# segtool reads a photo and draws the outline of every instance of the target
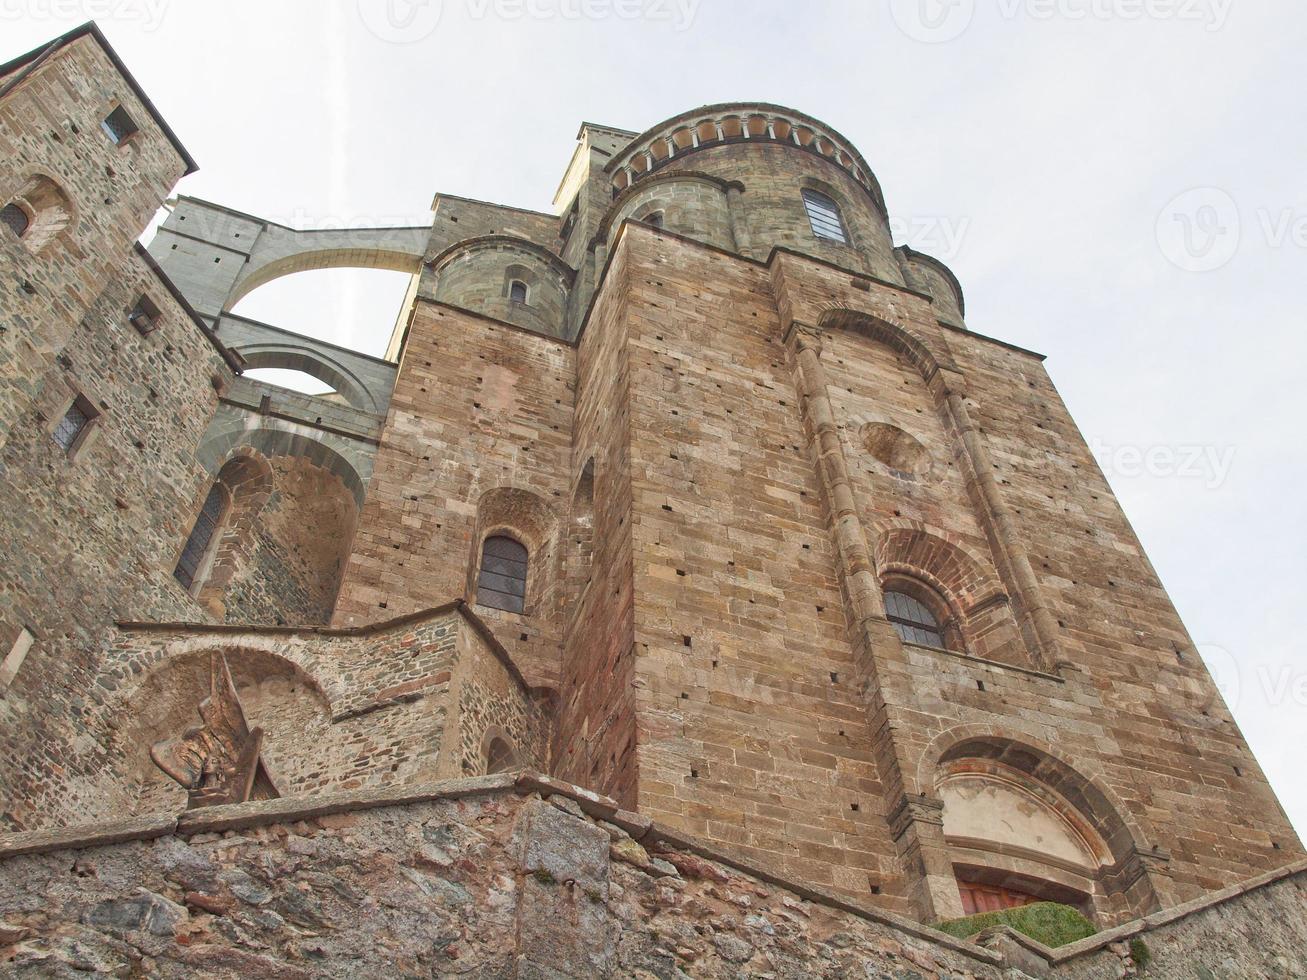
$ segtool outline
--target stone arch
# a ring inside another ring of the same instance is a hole
[[[412,274],[419,273],[430,229],[361,229],[357,231],[295,231],[270,225],[256,244],[223,306],[223,310],[230,310],[256,289],[276,279],[301,272],[337,268],[377,269]]]
[[[878,522],[875,527],[876,539],[873,554],[878,572],[882,574],[895,571],[918,575],[928,580],[963,611],[1003,598],[1005,593],[988,559],[954,534],[918,521],[900,518]]]
[[[223,645],[212,636],[197,635],[173,642],[155,652],[152,659],[110,706],[110,717],[123,719],[109,744],[124,785],[129,786],[130,805],[140,812],[169,812],[186,808],[186,791],[155,766],[148,753],[153,742],[177,736],[199,723],[198,704],[208,693],[209,661],[213,652],[225,655],[249,725],[266,730],[261,755],[285,796],[297,795],[307,790],[310,774],[321,765],[313,750],[331,730],[331,700],[308,663],[291,648],[273,649],[273,638],[262,644]]]
[[[76,219],[76,212],[71,199],[58,182],[52,177],[43,173],[32,173],[25,181],[17,193],[4,203],[13,205],[22,211],[27,220],[27,226],[20,239],[26,248],[35,253],[43,250]]]
[[[218,471],[213,482],[225,488],[228,494],[229,503],[217,530],[209,563],[198,583],[197,600],[209,610],[221,615],[223,598],[237,568],[247,559],[251,549],[254,525],[273,491],[272,469],[266,457],[252,447],[243,447],[234,451]]]
[[[882,587],[904,592],[925,603],[937,615],[944,632],[946,649],[1005,664],[1028,667],[1033,664],[1011,609],[1008,596],[996,574],[992,561],[957,535],[906,518],[879,522],[874,528],[873,561]],[[922,583],[927,588],[914,588],[912,583]],[[939,596],[932,601],[931,590]]]
[[[483,761],[487,775],[510,771],[522,767],[520,751],[511,737],[498,725],[490,725],[484,733],[481,740],[480,757]]]
[[[466,592],[469,602],[475,603],[477,586],[484,543],[487,538],[502,535],[516,540],[526,548],[528,556],[525,609],[521,615],[530,616],[546,613],[557,589],[557,520],[544,498],[529,490],[510,487],[499,487],[485,491],[478,501]]]
[[[301,371],[329,385],[350,405],[363,411],[378,413],[381,407],[364,382],[343,364],[327,357],[322,351],[286,344],[252,344],[232,347],[245,360],[245,369],[277,368]]]
[[[935,352],[922,340],[906,329],[867,312],[841,307],[834,307],[823,312],[819,319],[819,327],[824,330],[845,330],[859,333],[886,346],[905,357],[921,375],[929,385],[942,368],[956,370],[948,351]]]
[[[258,462],[263,478],[261,495],[239,494],[226,522],[209,572],[196,599],[216,617],[230,621],[277,625],[325,625],[333,612],[361,507],[361,485],[355,488],[341,474],[351,472],[344,458],[316,441],[299,438],[284,430],[240,429],[234,432],[221,431],[201,445],[200,458],[207,465],[223,460],[218,472],[225,475],[238,460],[245,471]]]
[[[197,449],[197,458],[211,473],[238,448],[255,449],[267,457],[286,456],[302,456],[339,477],[354,497],[358,507],[362,509],[365,492],[365,481],[351,462],[341,454],[307,433],[313,431],[289,424],[283,427],[272,420],[261,420],[262,424],[256,427],[229,431],[217,431],[210,434]]]
[[[1127,912],[1138,914],[1154,911],[1160,904],[1149,873],[1148,862],[1166,860],[1162,853],[1149,847],[1142,827],[1100,775],[1066,753],[1026,733],[991,725],[958,725],[937,735],[921,754],[916,775],[918,791],[930,796],[948,796],[945,784],[960,777],[993,781],[1016,787],[1064,823],[1070,837],[1083,842],[1082,855],[1059,854],[1054,846],[1046,856],[1026,845],[1035,841],[1004,842],[998,833],[993,844],[953,837],[950,841],[956,863],[990,871],[990,878],[1006,875],[1050,882],[1056,901],[1058,888],[1083,894],[1100,913],[1111,916]],[[950,836],[948,810],[945,804],[945,834]]]

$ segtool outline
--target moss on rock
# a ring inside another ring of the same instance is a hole
[[[939,922],[934,927],[959,939],[967,938],[989,928],[1007,926],[1049,947],[1054,948],[1089,937],[1098,931],[1082,913],[1070,906],[1046,901],[1020,907]]]

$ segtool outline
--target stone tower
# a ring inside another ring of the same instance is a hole
[[[1036,898],[1075,905],[1104,927],[1173,907],[1301,860],[1302,848],[1037,354],[967,329],[961,285],[941,262],[892,242],[885,198],[863,154],[826,123],[778,105],[737,103],[696,108],[638,133],[585,123],[549,213],[437,194],[431,227],[303,231],[191,197],[175,198],[148,252],[131,243],[192,161],[96,29],[88,26],[0,68],[2,284],[0,608],[0,783],[8,828],[26,830],[185,810],[188,792],[151,760],[151,748],[191,726],[221,653],[276,789],[285,799],[389,791],[519,768],[545,773],[803,888],[927,922]],[[385,267],[414,275],[386,358],[372,358],[231,313],[242,296],[280,275],[337,266]],[[297,367],[332,385],[332,396],[305,396],[242,375],[252,367]]]

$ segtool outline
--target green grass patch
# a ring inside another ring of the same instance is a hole
[[[1073,907],[1052,902],[1041,902],[1021,907],[939,922],[934,927],[958,939],[965,939],[985,929],[1000,926],[1007,926],[1051,948],[1062,946],[1094,935],[1098,931],[1086,917]]]

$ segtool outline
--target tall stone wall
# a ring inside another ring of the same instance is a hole
[[[6,651],[21,626],[31,630],[36,640],[12,683],[0,695],[0,792],[4,824],[18,827],[76,818],[92,805],[92,793],[72,785],[101,771],[106,751],[87,721],[114,695],[120,681],[104,674],[104,654],[115,618],[202,620],[207,616],[171,575],[208,478],[194,451],[219,398],[210,377],[223,377],[227,370],[212,346],[137,256],[118,271],[90,312],[66,340],[58,363],[43,376],[34,402],[14,420],[0,458],[4,476],[0,483],[0,610]],[[101,412],[72,458],[53,440],[50,433],[79,391]],[[141,292],[147,292],[162,310],[155,329],[143,337],[125,317]]]
[[[560,643],[557,542],[570,481],[574,350],[564,343],[442,305],[417,303],[371,482],[335,614],[336,625],[358,625],[408,613],[457,597],[473,598],[481,537],[496,527],[517,534],[532,552],[531,575],[542,587],[523,615],[479,608],[533,684],[556,684]],[[477,519],[486,494],[502,490],[517,492],[488,525]]]
[[[896,904],[903,886],[886,823],[886,793],[870,749],[874,737],[857,685],[825,516],[765,269],[629,225],[620,250],[628,267],[624,319],[630,363],[635,655],[639,808],[686,831],[728,844],[810,882]]]
[[[29,239],[18,241],[7,227],[0,227],[0,307],[5,313],[6,329],[0,333],[0,446],[13,425],[28,412],[57,353],[128,262],[133,244],[173,185],[187,169],[187,163],[93,36],[82,34],[39,63],[20,67],[4,79],[6,91],[0,101],[0,207],[32,190],[35,181],[43,184],[40,203],[60,195],[63,201],[46,216],[35,215]],[[102,120],[120,104],[141,130],[122,145],[115,145],[101,129]]]

